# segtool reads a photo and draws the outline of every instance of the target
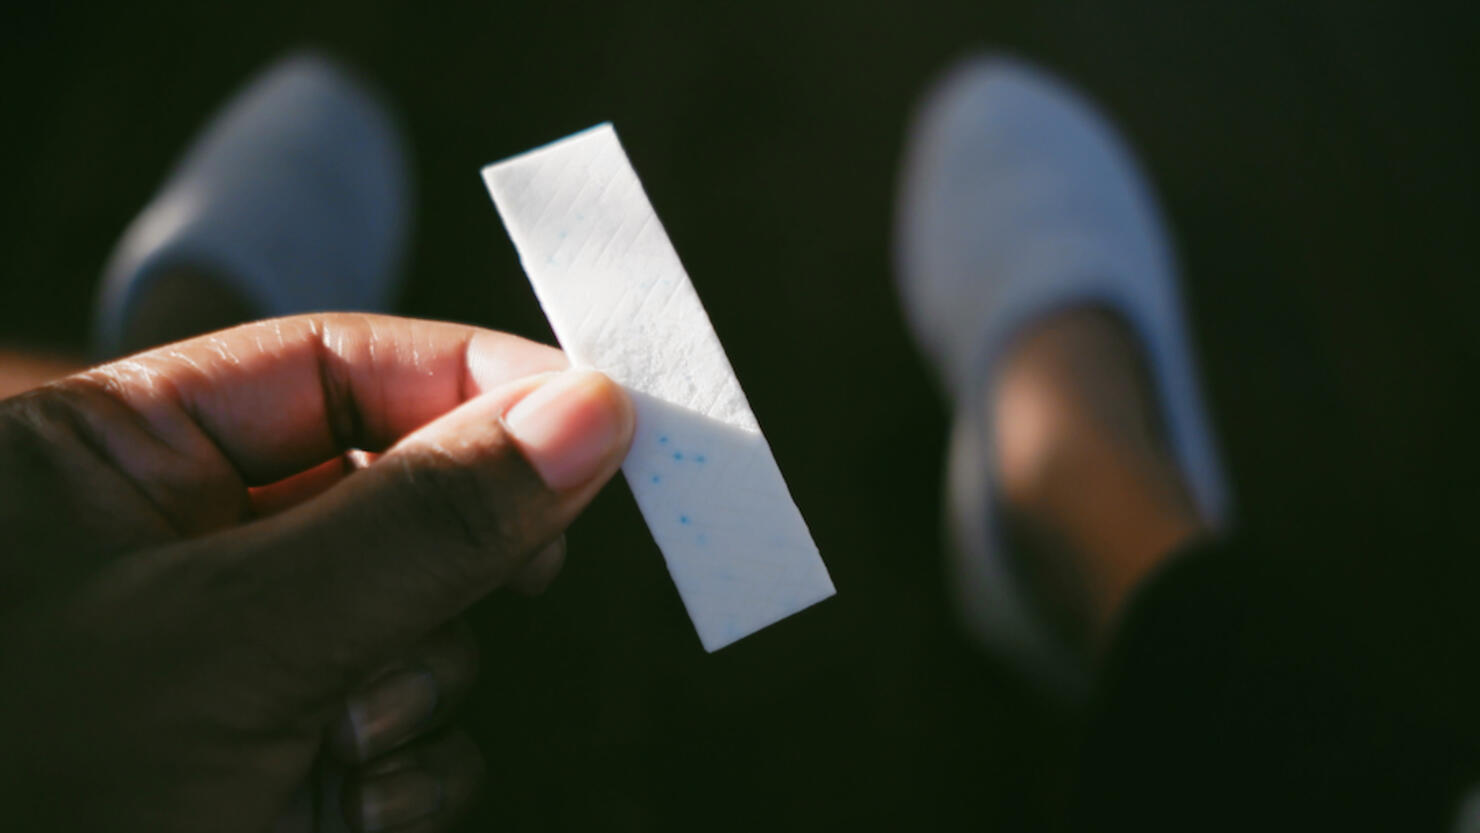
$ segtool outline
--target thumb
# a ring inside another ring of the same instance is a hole
[[[352,676],[403,648],[518,574],[520,568],[561,533],[617,469],[631,441],[634,423],[632,404],[620,387],[599,373],[573,370],[520,380],[470,400],[404,438],[372,465],[310,501],[237,532],[230,561],[271,604],[252,603],[256,626],[283,633],[287,642],[275,649],[303,667]]]

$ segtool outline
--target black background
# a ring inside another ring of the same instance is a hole
[[[571,532],[568,571],[544,599],[494,596],[474,613],[484,644],[484,677],[466,715],[492,766],[491,796],[473,829],[744,829],[804,826],[1033,828],[1055,812],[1071,726],[957,636],[944,603],[937,511],[945,414],[903,332],[889,278],[891,199],[906,115],[922,85],[956,55],[998,47],[1044,62],[1086,87],[1119,119],[1149,167],[1177,232],[1198,340],[1244,523],[1272,524],[1422,503],[1468,513],[1475,488],[1476,240],[1475,15],[1409,3],[1172,2],[316,3],[264,0],[250,4],[38,4],[6,10],[0,32],[7,174],[0,224],[0,341],[81,350],[95,277],[116,236],[214,106],[266,61],[298,45],[318,45],[356,65],[396,101],[415,148],[420,185],[417,237],[401,311],[477,323],[547,339],[550,335],[477,174],[480,165],[606,119],[614,122],[707,307],[837,582],[838,597],[713,656],[703,654],[625,487],[615,485]]]

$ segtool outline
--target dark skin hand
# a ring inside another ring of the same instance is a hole
[[[275,829],[331,760],[346,773],[345,815],[352,829],[446,830],[474,800],[483,767],[475,747],[451,724],[451,711],[472,677],[476,656],[456,617],[472,603],[504,585],[536,591],[554,576],[564,555],[562,532],[616,470],[632,435],[632,407],[619,388],[598,374],[567,371],[560,352],[508,335],[463,326],[361,315],[315,315],[261,322],[167,346],[90,370],[0,403],[0,788],[7,824],[29,829],[253,832]]]

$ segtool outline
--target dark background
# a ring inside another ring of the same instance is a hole
[[[1152,172],[1179,238],[1190,304],[1244,524],[1278,525],[1414,506],[1464,513],[1475,507],[1476,215],[1475,14],[1409,3],[959,2],[744,3],[260,3],[40,4],[6,11],[0,33],[8,189],[1,205],[0,342],[82,350],[95,277],[114,239],[212,108],[266,61],[298,45],[316,44],[358,66],[397,103],[417,152],[420,226],[401,311],[550,336],[477,174],[480,165],[606,119],[613,121],[696,284],[834,575],[838,597],[713,656],[703,654],[625,487],[615,485],[571,532],[568,572],[545,599],[492,598],[476,611],[486,670],[466,717],[492,764],[491,797],[474,829],[747,829],[814,825],[937,829],[969,822],[1004,830],[1035,828],[1056,809],[1073,726],[956,635],[944,603],[937,512],[945,414],[902,330],[889,280],[891,197],[906,116],[921,87],[953,57],[988,46],[1040,60],[1085,86],[1120,120]]]

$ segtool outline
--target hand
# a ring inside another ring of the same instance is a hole
[[[332,749],[358,767],[347,772],[350,821],[365,829],[442,830],[470,802],[481,764],[466,737],[440,726],[471,674],[471,654],[453,619],[473,602],[504,584],[538,587],[559,569],[562,531],[616,470],[632,435],[632,407],[619,388],[597,373],[567,371],[560,352],[511,336],[462,326],[367,316],[321,315],[255,323],[111,363],[0,403],[0,780],[6,824],[26,829],[263,831],[276,821]]]

